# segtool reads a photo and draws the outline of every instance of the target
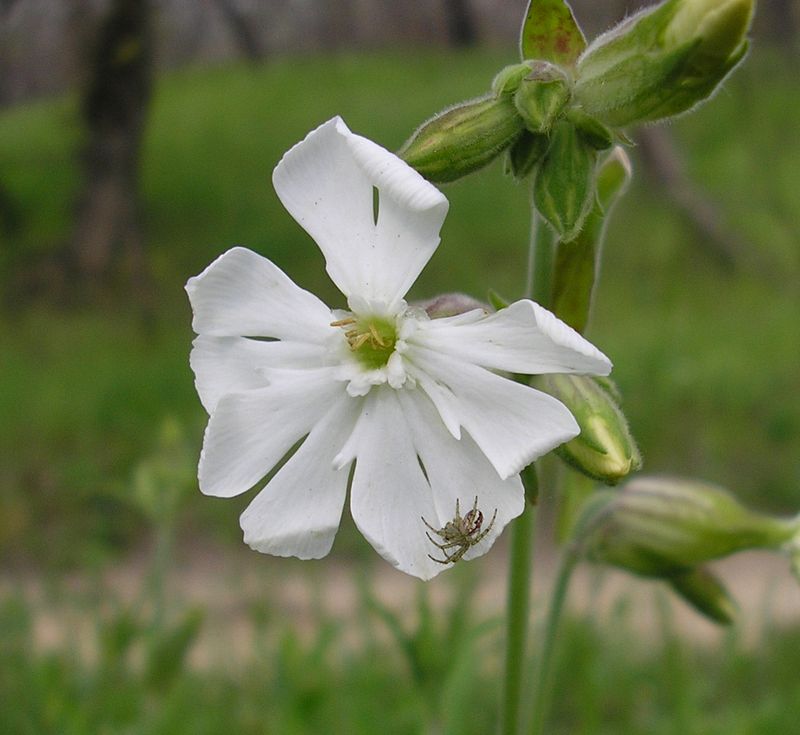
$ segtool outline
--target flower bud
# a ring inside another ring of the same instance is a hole
[[[684,112],[710,96],[724,78],[744,56],[747,48],[746,34],[752,20],[753,0],[667,0],[660,5],[642,11],[598,38],[578,60],[574,98],[586,113],[609,125],[618,126],[657,120]]]
[[[563,120],[555,124],[551,133],[548,151],[540,163],[534,183],[533,196],[537,210],[555,230],[562,239],[568,240],[576,235],[591,207],[594,199],[594,175],[597,153],[578,133],[574,125]]]
[[[610,210],[625,188],[631,176],[630,162],[623,149],[617,146],[598,167],[596,177],[596,200],[582,227],[574,239],[561,241],[558,246],[552,274],[552,291],[551,310],[563,321],[581,334],[587,326],[600,255],[600,249],[605,223]]]
[[[525,127],[510,95],[487,97],[458,105],[439,114],[421,126],[397,154],[431,182],[440,183],[452,181],[479,169],[491,161],[517,139]]]
[[[441,318],[454,316],[478,309],[482,309],[488,313],[490,309],[489,305],[478,300],[466,294],[458,293],[449,293],[440,295],[428,300],[413,303],[412,306],[423,309],[431,319]]]
[[[584,524],[579,542],[587,557],[594,561],[615,565],[644,576],[667,577],[685,572],[709,561],[746,549],[762,548],[779,550],[797,534],[797,519],[781,519],[750,511],[728,492],[716,486],[696,481],[667,477],[639,477],[630,482]]]
[[[531,70],[531,64],[523,61],[522,63],[506,66],[496,75],[492,83],[492,93],[496,96],[507,94],[512,94],[516,92],[522,79],[530,74]]]
[[[641,456],[623,415],[612,392],[590,376],[555,374],[547,376],[544,382],[545,389],[567,406],[575,418],[581,430],[580,435],[555,449],[558,456],[576,469],[590,477],[611,485],[616,484],[629,474],[641,468]]]
[[[678,4],[678,9],[669,24],[664,35],[664,42],[667,47],[678,47],[688,40],[700,39],[698,46],[694,49],[691,62],[695,69],[713,74],[717,65],[726,63],[728,59],[739,51],[752,20],[754,5],[752,0],[687,0]]]
[[[568,102],[571,94],[569,78],[565,72],[554,64],[544,61],[532,61],[530,73],[520,81],[514,97],[514,103],[528,130],[534,133],[547,133],[553,124]]]

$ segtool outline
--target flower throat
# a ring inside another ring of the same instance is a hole
[[[369,369],[378,369],[386,365],[394,350],[397,339],[396,327],[393,321],[374,317],[366,318],[358,318],[354,316],[331,322],[331,326],[345,329],[345,335],[350,349],[364,366]]]

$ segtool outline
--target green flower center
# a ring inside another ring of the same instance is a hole
[[[395,322],[378,317],[361,318],[353,316],[333,322],[330,326],[339,327],[345,330],[345,337],[351,350],[366,369],[377,369],[385,366],[394,350],[397,339]]]

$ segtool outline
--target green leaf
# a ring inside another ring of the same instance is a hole
[[[577,59],[586,47],[586,40],[573,15],[571,8],[565,0],[530,0],[521,31],[520,46],[522,59],[541,59],[565,66],[572,67]]]

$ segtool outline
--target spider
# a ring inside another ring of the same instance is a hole
[[[440,564],[454,564],[459,561],[469,549],[477,544],[491,531],[497,515],[497,509],[495,509],[489,525],[481,532],[484,516],[477,506],[478,500],[476,495],[473,507],[462,517],[460,513],[459,499],[456,500],[456,512],[453,520],[447,522],[443,528],[436,529],[422,517],[423,523],[435,534],[442,539],[443,543],[437,542],[431,534],[426,532],[427,536],[432,543],[441,550],[445,558],[439,559],[429,554],[429,558]]]

